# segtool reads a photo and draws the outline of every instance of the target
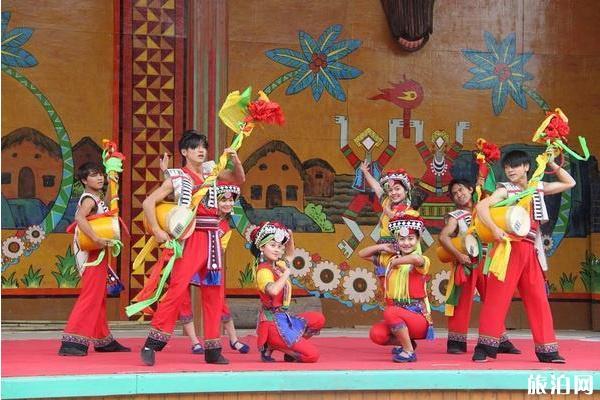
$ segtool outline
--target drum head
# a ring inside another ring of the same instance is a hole
[[[120,230],[120,226],[119,219],[117,218],[112,218],[112,225],[113,235],[112,239],[116,240],[120,240],[121,236]]]
[[[172,209],[167,218],[168,222],[169,233],[175,238],[179,238],[186,230],[186,229],[192,221],[194,216],[193,210],[183,206],[179,206]]]
[[[479,256],[479,246],[478,241],[476,237],[470,234],[467,234],[464,238],[465,249],[467,254],[472,257],[476,257]]]
[[[518,236],[525,237],[530,230],[531,224],[529,214],[526,209],[520,206],[516,205],[509,208],[507,216],[507,225],[510,231],[514,234]]]

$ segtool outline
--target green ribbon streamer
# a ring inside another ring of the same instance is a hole
[[[491,254],[493,249],[493,245],[492,243],[488,243],[487,248],[486,258],[483,270],[483,274],[486,275],[488,274],[489,268],[491,264]]]
[[[165,267],[157,289],[151,298],[145,300],[126,307],[126,315],[129,317],[141,311],[158,301],[163,291],[166,282],[172,270],[175,260],[181,257],[183,252],[183,247],[176,239],[172,239],[165,243],[165,248],[173,249],[174,253]]]
[[[110,241],[112,242],[111,249],[111,253],[113,257],[117,257],[120,253],[123,246],[123,243],[119,240],[114,239]],[[98,255],[98,256],[95,261],[89,262],[84,264],[83,266],[84,268],[97,266],[102,262],[104,258],[106,253],[105,248],[103,248]]]
[[[534,193],[537,189],[537,187],[531,187],[529,188],[524,190],[514,195],[510,196],[503,200],[495,204],[493,207],[500,207],[504,206],[511,205],[517,202],[522,198],[528,195],[530,195]]]
[[[578,136],[579,143],[583,151],[583,157],[578,154],[572,150],[561,141],[563,140],[558,139],[554,141],[554,144],[570,155],[574,158],[580,161],[588,161],[590,154],[589,150],[587,146],[586,140],[584,137]]]
[[[484,182],[482,189],[484,191],[492,193],[496,190],[496,180],[494,172],[491,165],[489,163],[488,166],[489,172]]]
[[[238,104],[242,109],[246,109],[250,102],[251,94],[252,90],[251,86],[249,86],[242,92],[240,96],[240,101],[239,99]]]

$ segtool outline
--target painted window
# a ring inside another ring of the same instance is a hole
[[[262,199],[262,186],[260,185],[252,185],[251,188],[251,199],[254,200],[258,200]]]
[[[295,201],[297,200],[297,196],[298,186],[294,185],[288,185],[286,188],[286,200],[291,201]]]
[[[43,182],[43,186],[46,187],[53,187],[55,184],[55,176],[53,175],[44,175],[42,176]]]

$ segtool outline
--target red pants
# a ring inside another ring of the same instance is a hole
[[[194,274],[199,271],[202,278],[206,274],[208,235],[206,231],[196,230],[186,241],[182,257],[175,262],[170,278],[169,288],[159,305],[150,325],[156,330],[150,334],[153,338],[165,343],[168,340],[174,329],[179,316],[182,305],[186,298],[189,298],[189,283]],[[224,287],[222,284],[217,286],[201,286],[203,327],[203,334],[205,342],[212,341],[212,343],[206,343],[207,347],[220,348],[220,324],[224,298]]]
[[[534,246],[531,242],[526,241],[512,242],[511,252],[504,283],[500,282],[496,277],[490,274],[487,281],[486,294],[480,317],[479,338],[479,343],[493,347],[498,347],[499,340],[504,330],[504,321],[510,307],[515,288],[518,288],[524,305],[534,340],[536,353],[545,353],[558,351],[553,325],[553,320],[545,289],[545,281]]]
[[[108,258],[106,257],[99,265],[87,267],[84,272],[81,281],[81,292],[74,306],[64,330],[63,341],[74,341],[87,344],[88,339],[93,339],[95,346],[101,346],[109,343],[112,339],[107,322],[106,313],[106,286],[108,270]],[[88,260],[94,260],[97,258],[99,251],[91,251]]]
[[[325,317],[319,312],[305,312],[296,315],[306,320],[307,326],[305,335],[296,343],[289,348],[279,333],[274,321],[261,321],[257,327],[258,345],[261,349],[265,344],[274,350],[278,350],[296,357],[299,361],[310,363],[318,361],[319,357],[319,353],[316,347],[313,343],[309,342],[308,338],[317,333],[325,326]]]
[[[448,339],[462,342],[466,342],[468,332],[475,289],[479,292],[482,302],[485,297],[486,285],[486,278],[482,271],[482,265],[472,270],[466,281],[460,286],[461,290],[458,303],[454,308],[454,315],[448,318]],[[457,268],[463,268],[461,265]]]
[[[370,337],[373,342],[380,345],[401,345],[396,339],[395,331],[402,328],[408,328],[409,335],[411,339],[426,339],[429,324],[423,314],[407,310],[399,306],[393,306],[387,305],[383,314],[384,320],[373,325],[370,331]]]
[[[180,312],[179,320],[184,324],[193,321],[193,309],[191,299],[191,285],[190,290],[186,291]],[[231,320],[231,314],[226,299],[224,299],[223,304],[221,319],[221,321],[226,322]]]

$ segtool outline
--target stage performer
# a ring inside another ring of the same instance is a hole
[[[390,233],[388,227],[389,220],[395,215],[403,212],[410,208],[410,194],[412,177],[403,169],[393,170],[386,171],[378,182],[369,171],[369,166],[367,162],[363,162],[360,167],[366,182],[376,196],[383,210],[379,219],[380,232],[377,244],[386,243],[396,244],[396,240]],[[375,274],[380,278],[384,276],[387,263],[389,259],[385,258],[381,260],[374,258],[375,270]]]
[[[225,252],[228,243],[232,232],[229,225],[229,218],[233,211],[233,207],[236,200],[240,194],[240,188],[236,185],[220,182],[209,190],[216,190],[217,203],[219,212],[219,227],[218,232],[223,252]],[[190,291],[187,291],[180,314],[180,320],[183,324],[183,330],[189,336],[192,343],[192,353],[197,354],[204,354],[204,349],[199,340],[195,332],[193,317],[193,312]],[[249,352],[250,346],[244,343],[239,340],[226,298],[224,298],[221,319],[222,325],[229,339],[229,344],[232,349],[244,354]],[[198,273],[191,279],[191,284],[197,286],[203,286]]]
[[[475,291],[476,288],[482,300],[485,298],[486,278],[482,271],[483,261],[479,264],[468,255],[463,253],[452,244],[451,238],[466,234],[471,222],[472,216],[474,188],[472,182],[462,179],[453,179],[448,186],[448,194],[458,209],[446,214],[446,224],[440,233],[439,238],[440,244],[449,252],[455,256],[451,271],[452,276],[449,283],[447,294],[453,293],[456,298],[457,302],[446,302],[446,316],[448,316],[448,327],[447,354],[461,354],[467,352],[467,336]],[[508,335],[502,334],[498,349],[499,353],[518,354],[522,353],[508,340]],[[484,185],[481,176],[478,182],[479,186]]]
[[[370,331],[371,340],[377,344],[403,347],[393,354],[392,361],[401,363],[417,361],[414,339],[433,339],[433,329],[426,289],[426,278],[430,264],[429,259],[419,253],[417,246],[424,228],[424,221],[415,210],[408,210],[402,214],[398,214],[391,219],[388,226],[389,230],[397,240],[397,246],[387,243],[370,246],[360,251],[359,256],[366,259],[370,259],[379,253],[387,253],[393,255],[386,268],[385,281],[385,289],[386,307],[383,314],[384,320],[374,325]]]
[[[239,186],[224,182],[220,182],[215,186],[219,212],[219,235],[223,253],[225,251],[231,235],[229,223],[230,216],[233,212],[233,208],[235,201],[239,198],[240,192]],[[193,319],[193,310],[191,298],[191,294],[187,291],[185,300],[183,303],[180,315],[180,321],[183,325],[183,331],[190,338],[192,345],[191,350],[193,354],[204,354],[204,349],[196,334]],[[237,335],[234,322],[230,313],[226,298],[225,297],[223,305],[223,311],[221,319],[223,327],[229,339],[230,347],[243,354],[249,353],[250,346],[240,341]],[[170,156],[166,152],[160,160],[160,167],[163,174],[168,170],[170,163]],[[191,285],[200,286],[199,273],[192,278]],[[203,164],[203,169],[211,168],[216,164],[210,161]]]
[[[221,354],[221,344],[220,331],[224,294],[222,260],[222,251],[218,236],[219,220],[216,196],[207,194],[197,209],[195,231],[186,239],[182,257],[176,260],[171,274],[168,290],[160,302],[152,320],[151,329],[141,352],[142,361],[147,365],[155,365],[155,351],[162,350],[170,338],[181,310],[192,277],[199,271],[201,281],[204,339],[206,349],[204,354],[206,363],[227,364],[228,360]],[[179,143],[179,150],[185,159],[185,167],[166,171],[168,178],[143,201],[144,214],[156,240],[160,243],[168,241],[171,237],[158,225],[155,208],[157,204],[172,193],[180,206],[189,206],[192,195],[203,183],[208,171],[202,167],[207,153],[208,143],[206,136],[195,131],[185,131]],[[225,152],[233,163],[233,170],[224,170],[219,175],[219,179],[238,184],[244,183],[245,177],[242,165],[234,149],[228,148]]]
[[[109,329],[106,316],[106,296],[108,272],[108,257],[102,257],[104,254],[101,249],[87,252],[80,249],[77,239],[79,230],[100,247],[105,249],[113,244],[111,240],[101,238],[95,233],[87,219],[90,216],[108,213],[109,209],[101,198],[105,179],[101,167],[93,162],[87,162],[78,168],[77,176],[84,187],[84,191],[79,200],[75,216],[76,225],[73,244],[76,265],[81,277],[81,291],[70,315],[62,337],[59,355],[66,356],[87,356],[89,342],[93,344],[96,352],[130,352],[130,348],[123,346],[114,339]],[[110,198],[111,194],[107,192],[106,198]]]
[[[289,277],[290,271],[287,258],[292,258],[294,250],[294,246],[291,231],[281,224],[276,222],[264,222],[251,232],[251,251],[258,261],[256,273],[256,279],[261,305],[257,330],[257,342],[262,362],[273,362],[272,352],[276,350],[283,352],[285,361],[310,363],[318,361],[319,353],[315,345],[307,339],[319,333],[325,323],[325,318],[321,312],[305,312],[297,315],[291,314],[288,310],[291,301],[292,287]]]
[[[539,361],[547,363],[565,363],[564,358],[560,356],[553,326],[553,320],[545,288],[545,281],[542,267],[545,263],[545,256],[541,241],[540,224],[548,221],[548,215],[543,196],[559,193],[574,187],[576,183],[569,173],[551,160],[547,164],[556,175],[556,182],[539,182],[531,199],[531,231],[522,241],[511,241],[511,250],[503,281],[498,280],[495,275],[490,274],[487,281],[486,295],[480,315],[479,338],[473,356],[473,361],[484,362],[490,357],[496,358],[504,328],[504,321],[510,306],[513,295],[517,287],[523,301],[535,344],[535,352]],[[524,151],[512,150],[504,156],[502,163],[508,182],[500,183],[495,191],[477,204],[476,210],[482,222],[490,228],[497,242],[504,241],[508,234],[498,227],[491,218],[490,208],[508,197],[524,191],[528,186],[528,173],[531,163],[529,156]]]

